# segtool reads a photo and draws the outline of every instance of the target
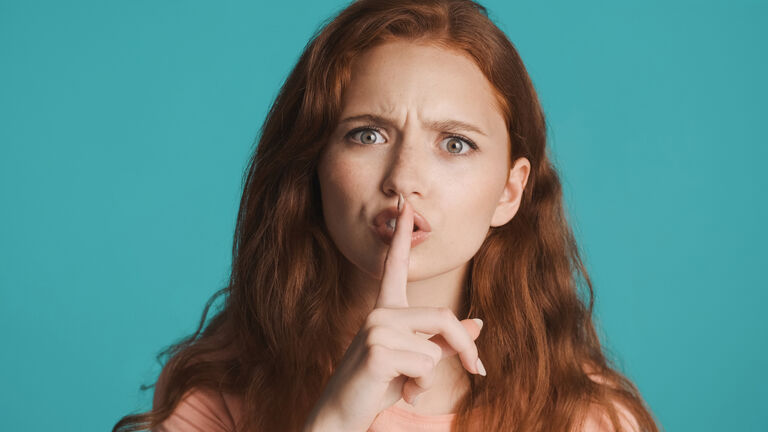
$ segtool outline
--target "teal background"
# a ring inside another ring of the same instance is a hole
[[[266,110],[314,29],[345,4],[340,1],[273,2],[152,0],[108,1],[0,0],[0,332],[0,431],[105,431],[125,414],[150,407],[151,393],[138,391],[141,384],[152,383],[159,369],[154,356],[164,347],[195,329],[206,299],[226,283],[241,177]],[[547,115],[553,153],[564,182],[567,205],[597,291],[597,317],[607,348],[621,370],[634,380],[663,426],[670,431],[765,431],[768,424],[766,282],[766,137],[768,6],[758,1],[537,2],[496,0],[483,3],[517,47],[532,76]]]

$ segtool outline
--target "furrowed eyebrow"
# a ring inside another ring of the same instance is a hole
[[[460,130],[474,132],[483,136],[487,136],[481,129],[471,124],[457,120],[449,120],[430,121],[426,123],[431,129],[438,130],[444,130],[455,131]],[[390,126],[394,126],[394,122],[390,119],[377,115],[367,114],[359,115],[347,117],[340,121],[340,124],[343,123],[355,121],[364,121],[382,124]]]

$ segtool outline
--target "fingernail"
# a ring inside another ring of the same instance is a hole
[[[480,328],[481,330],[484,324],[482,320],[478,318],[474,318],[471,320],[475,321]]]
[[[411,405],[414,406],[416,406],[415,405],[421,394],[422,393],[420,393],[415,396],[412,397]]]
[[[400,213],[402,209],[404,199],[402,195],[402,193],[400,193],[399,195],[398,204],[397,202],[398,213]]]
[[[476,364],[477,370],[478,370],[480,375],[485,376],[486,376],[486,371],[482,362],[478,357],[478,359]]]

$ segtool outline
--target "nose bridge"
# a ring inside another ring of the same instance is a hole
[[[389,158],[389,164],[382,185],[383,192],[388,195],[395,195],[402,193],[407,196],[414,194],[423,194],[425,186],[422,175],[427,156],[426,151],[428,146],[424,145],[423,138],[416,130],[410,130],[402,134],[399,141],[392,148]]]

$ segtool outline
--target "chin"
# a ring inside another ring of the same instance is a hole
[[[455,266],[435,268],[435,262],[431,259],[426,262],[412,251],[410,258],[408,277],[408,282],[414,282],[432,278],[455,269]],[[358,254],[355,259],[351,259],[346,255],[344,255],[348,265],[353,266],[355,270],[362,273],[367,277],[377,280],[381,280],[383,273],[383,267],[386,254],[386,248],[380,256],[373,256],[369,255],[364,258]]]

